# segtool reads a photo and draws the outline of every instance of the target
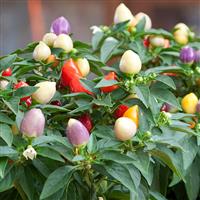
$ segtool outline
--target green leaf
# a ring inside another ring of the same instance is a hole
[[[158,75],[160,76],[156,77],[156,80],[165,84],[175,90],[176,89],[176,85],[175,85],[173,80],[168,76]]]
[[[112,107],[113,106],[111,97],[110,93],[107,95],[103,97],[105,98],[99,99],[95,99],[91,102],[94,104],[98,105],[99,106]]]
[[[96,135],[91,134],[90,137],[89,141],[87,145],[87,151],[90,153],[94,153],[96,150],[96,146],[97,140],[95,136]]]
[[[135,90],[138,97],[143,103],[148,109],[149,104],[149,100],[150,92],[148,87],[146,86],[139,86],[135,87]]]
[[[100,60],[105,63],[106,62],[107,62],[112,55],[113,52],[119,45],[120,44],[119,41],[112,37],[108,37],[104,42],[100,50]]]
[[[98,88],[110,86],[118,84],[118,81],[114,80],[109,80],[103,79],[94,87],[97,88]]]
[[[98,31],[93,35],[92,40],[92,48],[94,51],[98,49],[99,45],[102,40],[104,36],[104,33],[102,31]]]
[[[12,148],[7,146],[0,146],[0,157],[9,157],[15,159],[17,158],[18,154],[18,152]]]
[[[138,170],[132,165],[121,165],[113,162],[109,162],[111,163],[105,165],[105,168],[108,174],[112,175],[111,176],[119,181],[132,192],[137,193],[137,189],[140,183],[140,174]]]
[[[50,169],[47,167],[48,166],[44,164],[46,163],[43,163],[40,159],[36,158],[38,159],[33,159],[32,164],[33,162],[33,165],[43,176],[48,177],[50,173]]]
[[[38,89],[38,87],[26,86],[28,87],[23,87],[19,88],[14,92],[14,96],[17,96],[21,98],[21,97],[25,97],[29,96],[33,93]]]
[[[10,55],[1,59],[0,62],[0,71],[1,71],[8,68],[9,67],[10,67],[17,57],[17,55],[15,54],[11,54],[13,55]]]
[[[151,90],[151,94],[158,99],[175,107],[181,110],[182,110],[182,109],[179,103],[176,98],[173,94],[173,93],[168,90],[163,88],[164,87],[152,87]]]
[[[189,200],[194,200],[198,199],[198,197],[200,186],[200,171],[199,167],[200,165],[200,161],[198,160],[196,160],[192,165],[187,174],[185,178],[186,180],[185,186]]]
[[[40,146],[42,147],[38,147],[36,148],[37,154],[38,155],[39,155],[43,157],[49,158],[53,160],[59,161],[64,163],[65,161],[60,155],[59,153],[55,151],[51,148],[47,146]],[[49,153],[50,152],[52,153]]]
[[[12,131],[10,127],[6,124],[0,124],[0,137],[9,145],[7,146],[11,146],[12,145],[13,137]]]
[[[6,158],[1,158],[0,161],[0,176],[3,180],[4,176],[4,175],[7,164],[8,159]]]
[[[151,191],[149,192],[151,196],[151,198],[154,198],[150,200],[167,200],[162,194],[156,191]]]
[[[19,109],[19,105],[20,99],[19,97],[13,97],[8,101],[7,101],[3,99],[3,101],[10,110],[16,115],[17,115]]]
[[[74,166],[62,166],[54,171],[54,172],[50,174],[45,183],[42,191],[40,197],[40,199],[44,199],[50,196],[55,193],[62,188],[64,188],[69,182],[73,172],[75,168]]]
[[[5,114],[1,112],[0,113],[0,122],[1,122],[12,125],[13,123],[14,125],[14,121],[11,119]]]
[[[180,170],[180,168],[177,157],[175,155],[170,149],[163,147],[161,147],[158,149],[151,150],[151,154],[156,157],[163,161],[175,174],[183,180],[185,181],[185,180]]]
[[[105,150],[101,152],[101,155],[100,155],[103,160],[109,160],[114,161],[121,164],[126,164],[134,162],[132,161],[134,160],[130,157],[124,154],[122,154],[118,151],[110,150]]]
[[[148,75],[151,73],[155,73],[170,72],[183,72],[183,68],[182,67],[174,66],[160,66],[152,68],[151,68],[145,71],[145,74]]]
[[[62,144],[67,147],[70,148],[72,147],[70,143],[67,141],[66,137],[54,136],[41,136],[39,137],[38,137],[34,139],[33,138],[32,145],[33,146],[35,146],[47,143],[59,142],[58,143]]]
[[[146,21],[145,17],[144,17],[140,20],[139,19],[139,23],[136,25],[136,29],[138,33],[139,32],[143,31],[145,27]]]

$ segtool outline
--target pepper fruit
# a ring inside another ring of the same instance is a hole
[[[185,113],[192,114],[194,114],[196,111],[196,107],[198,103],[198,99],[197,97],[194,93],[190,93],[185,96],[183,98],[181,102],[182,107]]]
[[[130,119],[126,117],[121,117],[117,119],[114,126],[114,130],[116,138],[121,141],[125,141],[129,140],[136,134],[137,130],[136,124]]]
[[[124,116],[122,115],[130,108],[126,105],[122,104],[118,106],[114,113],[114,117],[117,118]]]
[[[28,108],[32,103],[32,98],[29,96],[25,97],[24,97],[20,99],[20,102],[25,102],[25,103],[27,106]],[[14,85],[14,89],[17,89],[23,87],[30,86],[25,82],[22,81],[18,82],[18,83]]]
[[[149,37],[148,38],[144,38],[143,43],[144,47],[148,48],[150,44]]]
[[[137,128],[138,128],[139,122],[138,110],[138,106],[136,105],[131,107],[123,114],[123,117],[125,117],[129,118],[135,123]]]
[[[79,79],[80,78],[74,77],[74,79],[70,81],[69,85],[70,91],[73,93],[77,93],[82,92],[92,95],[94,94],[85,88],[84,87],[81,83]]]
[[[81,115],[78,120],[81,122],[82,122],[82,124],[86,127],[89,132],[90,132],[93,127],[92,121],[90,116],[87,112],[86,114]]]
[[[63,86],[69,86],[69,83],[74,79],[79,79],[81,76],[82,78],[81,73],[77,67],[76,66],[75,61],[74,63],[73,59],[70,59],[66,62],[65,63],[62,68],[61,78],[61,82]]]
[[[54,68],[58,66],[59,62],[59,60],[57,60],[55,55],[52,54],[48,57],[47,62],[48,64],[52,63],[51,67],[52,66]]]
[[[12,74],[12,70],[9,66],[7,69],[2,71],[2,76],[11,76]]]
[[[101,90],[102,92],[107,93],[111,92],[119,88],[119,86],[117,85],[114,85],[110,86],[102,87]],[[115,72],[111,72],[107,74],[104,78],[106,80],[116,80],[117,76],[116,76]]]

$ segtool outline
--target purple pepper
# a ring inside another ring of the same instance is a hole
[[[179,110],[177,108],[167,103],[164,103],[161,108],[161,112],[162,111],[173,113],[177,112]]]
[[[89,139],[89,133],[87,129],[79,120],[74,119],[70,118],[68,122],[68,126],[66,130],[66,134],[68,138],[70,143],[74,146],[76,147],[84,145],[88,143]]]
[[[24,117],[21,123],[20,130],[24,136],[33,137],[37,137],[42,135],[44,130],[45,122],[45,118],[41,110],[39,109],[34,108],[25,113]]]
[[[197,105],[196,108],[196,112],[200,114],[200,100],[199,100]]]
[[[195,51],[195,61],[196,63],[200,63],[200,50],[196,50],[198,51]]]
[[[62,16],[58,18],[53,21],[51,25],[50,31],[56,34],[56,35],[65,34],[69,34],[71,31],[71,27],[68,21],[65,17]]]
[[[180,59],[183,63],[188,64],[192,64],[195,58],[195,53],[193,49],[194,48],[192,48],[188,46],[187,46],[183,48],[182,48],[180,52]]]

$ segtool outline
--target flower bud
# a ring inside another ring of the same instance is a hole
[[[195,63],[200,63],[200,50],[196,50],[198,51],[195,51]]]
[[[56,34],[56,35],[65,34],[69,34],[71,32],[71,28],[69,23],[67,19],[64,17],[62,16],[58,18],[53,21],[51,25],[50,31]]]
[[[44,61],[51,55],[51,51],[50,49],[44,42],[40,41],[39,43],[35,48],[33,52],[33,58],[37,61]]]
[[[88,75],[90,71],[90,66],[88,60],[85,58],[80,58],[76,60],[75,63],[79,70],[82,76],[84,77]]]
[[[120,23],[125,21],[130,20],[129,23],[131,23],[131,21],[132,21],[134,17],[128,7],[124,6],[126,5],[122,3],[120,3],[120,5],[116,8],[114,16],[114,24]]]
[[[21,123],[20,130],[24,136],[33,137],[37,137],[42,135],[44,130],[45,122],[45,118],[41,110],[39,109],[34,108],[25,113],[25,114],[23,118]]]
[[[196,108],[198,103],[198,99],[197,96],[193,93],[189,93],[191,94],[186,94],[188,95],[184,96],[181,102],[182,107],[185,113],[192,114],[194,114],[196,112]]]
[[[145,25],[145,30],[147,30],[151,29],[152,25],[152,23],[150,17],[146,14],[142,12],[141,12],[137,14],[136,13],[135,17],[137,21],[137,23],[144,18],[145,18],[145,22],[146,20]]]
[[[53,47],[56,48],[61,48],[65,50],[67,54],[68,53],[71,51],[72,51],[73,47],[73,42],[70,36],[65,34],[60,34],[54,42]]]
[[[181,30],[178,30],[174,32],[174,38],[177,43],[181,45],[186,45],[188,42],[188,36],[185,32]]]
[[[0,83],[0,88],[1,90],[5,90],[7,86],[9,83],[7,80],[1,80]]]
[[[123,141],[129,140],[135,135],[137,131],[136,124],[130,119],[126,117],[121,117],[117,119],[114,126],[115,135],[118,140]]]
[[[141,71],[142,64],[140,58],[136,53],[131,50],[128,50],[122,55],[119,66],[121,72],[129,74],[135,74],[139,73],[140,69]]]
[[[34,148],[30,145],[29,145],[25,151],[24,150],[23,155],[26,159],[27,160],[29,159],[34,160],[32,159],[36,158],[37,153]]]
[[[183,63],[188,64],[192,64],[195,58],[195,53],[193,49],[194,48],[192,48],[188,46],[183,48],[182,48],[180,52],[180,59]]]
[[[89,139],[89,133],[87,129],[79,120],[74,119],[70,118],[72,119],[69,119],[68,124],[66,131],[67,139],[68,137],[69,141],[73,146],[78,147],[84,145],[86,145],[88,143]]]
[[[156,36],[152,36],[148,39],[150,40],[150,44],[154,47],[164,47],[165,43],[165,40],[163,36],[154,35]]]
[[[38,102],[38,103],[45,104],[50,102],[50,101],[53,97],[56,91],[56,82],[43,81],[43,82],[38,83],[34,86],[36,87],[40,87],[32,94],[32,98]]]
[[[42,41],[47,45],[49,46],[53,46],[55,39],[56,41],[57,35],[53,33],[46,33],[43,37]]]
[[[196,107],[196,112],[200,114],[200,100],[199,100]]]

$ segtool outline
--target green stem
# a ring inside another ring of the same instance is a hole
[[[27,200],[26,194],[25,194],[23,190],[19,184],[19,182],[18,184],[15,180],[14,185],[14,186],[20,195],[22,199],[23,200]]]

